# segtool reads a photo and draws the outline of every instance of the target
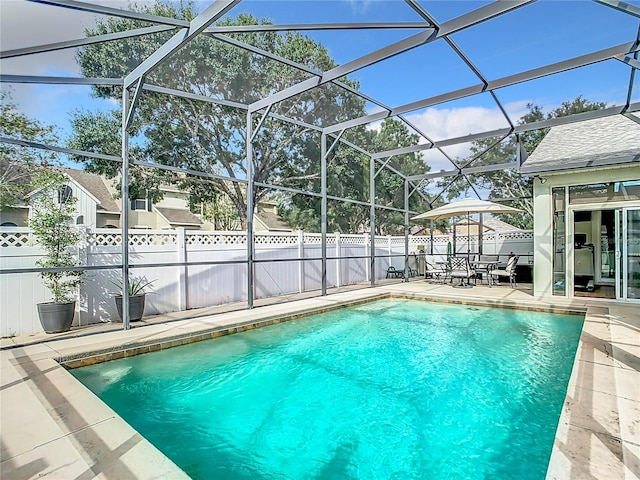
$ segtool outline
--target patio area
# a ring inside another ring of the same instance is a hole
[[[375,288],[349,288],[329,296],[293,299],[285,304],[273,299],[259,309],[233,311],[233,305],[147,318],[129,331],[119,330],[120,325],[106,324],[56,335],[25,336],[4,339],[0,356],[3,399],[0,412],[3,430],[1,471],[3,478],[22,479],[49,476],[53,478],[187,478],[177,467],[69,374],[62,364],[77,366],[161,349],[279,322],[317,312],[381,298],[396,297],[492,306],[581,313],[587,313],[558,428],[547,475],[547,479],[635,479],[640,477],[640,320],[633,307],[625,304],[590,300],[538,299],[533,297],[530,285],[521,285],[516,289],[480,285],[464,290],[445,285],[432,284],[420,279],[405,283],[388,281]]]

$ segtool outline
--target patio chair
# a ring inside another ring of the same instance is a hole
[[[446,283],[447,276],[449,271],[448,264],[444,262],[436,263],[432,256],[425,258],[425,278],[431,278],[434,283]]]
[[[395,268],[396,267],[392,265],[390,266],[389,266],[386,272],[386,278],[403,278],[404,276],[404,270],[399,270]]]
[[[498,279],[501,277],[508,277],[511,287],[514,288],[517,286],[516,281],[516,267],[520,256],[515,255],[509,257],[508,261],[504,269],[494,269],[489,272],[489,285],[491,288],[491,284],[498,285]]]
[[[472,268],[467,256],[463,257],[455,257],[451,258],[451,266],[449,274],[451,279],[458,278],[460,279],[458,284],[453,287],[468,288],[474,286],[470,284],[469,279],[475,277],[476,271]]]

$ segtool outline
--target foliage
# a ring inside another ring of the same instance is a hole
[[[247,126],[246,112],[238,108],[145,91],[140,99],[132,127],[136,150],[130,153],[134,159],[244,180],[247,174],[245,142]],[[147,75],[145,82],[210,97],[251,103],[308,78],[309,73],[201,34]],[[308,174],[308,167],[318,164],[319,155],[315,155],[318,135],[308,128],[269,118],[253,140],[252,168],[255,182],[293,186]],[[169,39],[172,33],[163,33],[85,46],[77,55],[82,74],[88,77],[123,77]],[[331,124],[364,114],[365,101],[344,89],[330,84],[274,105],[272,112],[317,125]],[[193,176],[169,176],[156,169],[141,176],[132,175],[131,190],[158,193],[159,183],[170,181],[189,192],[193,203],[213,203],[222,195],[231,200],[243,223],[246,216],[245,184],[238,182],[194,179]],[[246,32],[231,35],[233,40],[245,42],[316,70],[325,71],[335,66],[326,49],[306,36],[291,32]],[[76,112],[73,122],[74,131],[69,147],[119,155],[119,115]],[[158,2],[152,5],[134,6],[138,11],[188,20],[196,16],[193,3]],[[121,18],[107,18],[85,33],[90,36],[146,26],[141,21]],[[243,14],[220,21],[218,25],[251,25],[261,23],[254,16]],[[115,174],[114,165],[107,161],[92,159],[87,169],[98,173]],[[93,92],[103,98],[120,99],[121,89],[98,85]],[[252,194],[255,206],[268,191],[257,185]],[[254,114],[254,129],[260,119]],[[343,80],[356,88],[358,84]]]
[[[127,284],[128,288],[128,297],[145,294],[147,288],[155,282],[155,280],[148,281],[145,277],[133,277],[128,280]],[[121,281],[119,282],[110,282],[117,287],[120,293],[117,293],[116,296],[122,296],[123,286]]]
[[[24,147],[6,143],[0,143],[0,211],[24,203],[24,198],[30,188],[31,176],[39,165],[50,163],[56,159],[56,154],[49,151]],[[10,101],[9,95],[6,91],[0,93],[0,136],[33,142],[49,144],[56,144],[57,138],[53,126],[45,126],[17,111],[17,106]]]
[[[41,169],[34,174],[31,184],[36,191],[33,202],[32,217],[28,223],[31,228],[37,244],[45,251],[45,256],[36,262],[37,266],[44,268],[66,268],[80,266],[77,258],[70,250],[79,243],[79,233],[74,228],[71,223],[74,216],[77,199],[71,195],[66,201],[60,201],[60,190],[65,186],[66,176],[52,169]],[[65,271],[40,272],[44,285],[51,291],[53,303],[65,303],[71,301],[75,290],[82,282],[84,271]]]
[[[370,192],[369,157],[340,145],[327,161],[327,191],[329,195],[369,202]],[[385,151],[418,144],[419,136],[410,132],[403,122],[389,118],[383,121],[378,130],[361,130],[351,133],[358,138],[354,142],[373,152]],[[369,221],[369,206],[347,202],[329,201],[327,211],[328,231],[357,232],[367,228]],[[320,198],[303,195],[293,195],[289,203],[281,206],[280,213],[291,226],[310,231],[320,231]],[[375,178],[375,195],[377,204],[400,209],[404,208],[404,179],[385,167]],[[400,212],[377,208],[375,231],[381,234],[403,233],[404,229],[404,214]],[[406,175],[422,174],[430,169],[416,152],[393,157],[389,164]],[[299,189],[320,192],[320,173],[309,168],[305,178],[300,180],[296,185]],[[426,210],[426,203],[416,191],[410,198],[409,208],[416,211]],[[375,167],[378,171],[382,165],[376,162]],[[320,156],[319,150],[316,159]]]
[[[524,210],[525,214],[509,214],[495,215],[500,219],[517,227],[527,229],[533,228],[533,193],[532,178],[521,174],[514,169],[474,174],[468,176],[470,182],[480,189],[489,190],[489,198],[514,198],[510,205]],[[494,137],[475,141],[471,149],[473,155],[482,155],[477,161],[473,162],[473,166],[508,163],[516,157],[516,144],[513,138],[502,142],[492,148],[491,145],[497,141]],[[518,123],[521,125],[598,109],[605,108],[606,104],[599,102],[592,102],[579,96],[572,101],[563,102],[561,106],[545,115],[539,106],[528,104],[529,112],[522,116]],[[542,140],[549,128],[522,133],[520,139],[527,153],[531,154]],[[447,190],[446,195],[449,200],[456,198],[469,189],[469,182],[461,178],[453,182]],[[444,178],[439,184],[443,188],[452,180]],[[457,162],[462,163],[459,158]]]

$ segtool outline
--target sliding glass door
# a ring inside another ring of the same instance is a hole
[[[616,257],[619,261],[619,273],[616,277],[616,295],[618,299],[632,301],[640,302],[640,208],[625,208],[616,211],[616,223],[619,227],[618,241],[616,247]]]

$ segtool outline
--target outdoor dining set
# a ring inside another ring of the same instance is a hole
[[[462,288],[469,288],[476,285],[478,278],[487,282],[488,287],[498,285],[501,278],[508,279],[512,288],[516,288],[516,267],[519,259],[518,255],[510,254],[506,262],[500,260],[500,255],[478,255],[476,260],[476,255],[451,256],[442,261],[437,261],[430,258],[425,259],[425,277],[436,283],[458,282],[454,286]]]
[[[512,288],[516,288],[516,268],[520,255],[510,254],[505,262],[500,260],[500,255],[478,255],[476,260],[476,255],[447,256],[445,260],[437,260],[432,256],[426,256],[424,263],[424,277],[434,283],[446,284],[448,282],[459,288],[470,288],[477,284],[478,279],[486,281],[489,287],[499,285],[500,279],[508,279]],[[391,265],[386,272],[386,278],[405,278],[405,271]],[[416,269],[409,267],[407,274],[408,279],[420,275]]]

